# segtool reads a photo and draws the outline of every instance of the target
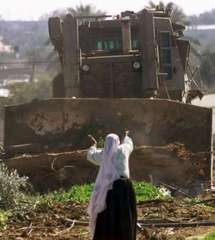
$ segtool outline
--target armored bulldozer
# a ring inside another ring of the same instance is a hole
[[[59,78],[54,81],[53,88],[55,97],[83,97],[118,98],[132,98],[153,97],[169,99],[182,101],[183,98],[190,89],[190,84],[185,80],[186,70],[190,48],[189,42],[180,38],[183,34],[184,26],[177,24],[173,24],[168,16],[165,12],[144,10],[138,13],[134,13],[129,11],[121,13],[121,15],[110,19],[104,16],[90,17],[74,17],[69,14],[64,19],[56,18],[50,18],[49,25],[50,38],[58,53],[61,61],[63,76],[63,80]]]
[[[87,148],[86,137],[89,133],[102,138],[109,132],[115,132],[120,134],[126,129],[130,129],[138,153],[134,154],[133,178],[139,180],[153,177],[157,181],[161,180],[169,184],[175,184],[185,189],[201,189],[201,186],[210,187],[213,179],[212,136],[212,110],[185,103],[192,91],[190,82],[186,75],[190,46],[189,42],[182,38],[184,29],[182,25],[172,23],[168,13],[164,12],[145,9],[137,13],[126,11],[117,16],[88,16],[76,17],[69,14],[64,17],[54,17],[49,19],[49,28],[50,38],[59,55],[62,71],[53,81],[53,98],[48,100],[36,101],[16,106],[6,106],[5,111],[5,136],[4,143],[6,151],[20,153],[49,151],[67,146],[72,150]],[[78,175],[82,174],[79,168]]]

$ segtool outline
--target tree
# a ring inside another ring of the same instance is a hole
[[[188,17],[189,21],[191,25],[206,25],[215,24],[215,9],[212,9],[212,10],[204,12],[198,15],[192,15]]]
[[[57,16],[62,18],[68,13],[70,13],[75,16],[93,16],[104,15],[107,13],[104,11],[96,9],[96,7],[91,4],[87,4],[85,5],[81,4],[74,7],[72,7],[65,9],[58,10],[58,9],[48,14],[42,15],[39,20],[46,21],[51,17]]]
[[[200,71],[202,80],[207,87],[212,88],[210,87],[215,87],[215,53],[212,53],[208,51],[202,54],[202,61],[200,67]]]
[[[170,2],[165,5],[165,3],[161,1],[157,4],[156,4],[152,1],[150,1],[148,6],[146,7],[166,12],[170,17],[173,23],[180,23],[185,24],[187,23],[187,19],[185,14],[182,8],[175,4],[176,3]]]
[[[10,93],[9,97],[7,100],[7,104],[19,104],[31,101],[35,99],[46,99],[51,97],[52,95],[51,80],[49,74],[45,73],[41,75],[37,81],[26,83],[16,83],[9,85],[9,89]]]
[[[94,6],[90,4],[86,4],[86,5],[81,4],[79,5],[78,5],[74,8],[69,8],[67,9],[68,11],[69,12],[75,16],[92,16],[103,15],[107,14],[105,12],[101,10],[97,10]]]

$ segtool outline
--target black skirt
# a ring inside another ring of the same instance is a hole
[[[132,183],[129,179],[125,178],[120,178],[122,179],[116,180],[113,184],[113,189],[108,191],[106,202],[107,206],[105,210],[97,215],[97,219],[94,237],[93,240],[136,240],[136,224],[137,220],[136,201],[135,193],[133,188]]]

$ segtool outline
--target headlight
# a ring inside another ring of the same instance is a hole
[[[82,69],[84,72],[88,72],[90,70],[90,66],[86,64],[85,63],[82,67]]]
[[[135,70],[139,70],[141,67],[141,66],[140,62],[136,61],[135,62],[134,61],[132,65]]]

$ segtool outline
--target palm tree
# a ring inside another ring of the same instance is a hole
[[[147,8],[150,8],[158,10],[164,10],[165,8],[165,4],[161,1],[157,4],[156,4],[152,1],[151,0],[148,4]]]
[[[104,11],[98,10],[92,5],[91,4],[87,4],[85,5],[82,4],[78,5],[74,8],[68,8],[67,11],[73,15],[76,16],[92,16],[105,15],[106,13]]]
[[[39,19],[44,21],[47,20],[51,17],[55,17],[56,16],[63,18],[64,18],[67,13],[71,13],[74,16],[93,16],[104,15],[107,13],[101,10],[96,9],[93,5],[89,4],[85,5],[81,4],[75,7],[71,7],[66,9],[60,9],[62,10],[57,9],[54,11],[48,14],[42,15]]]
[[[148,8],[152,8],[158,10],[163,11],[169,15],[173,23],[180,23],[184,24],[188,21],[186,21],[186,16],[182,8],[175,4],[176,3],[170,2],[165,5],[165,3],[161,1],[157,4],[156,4],[152,1],[150,1],[148,6],[146,7]]]

